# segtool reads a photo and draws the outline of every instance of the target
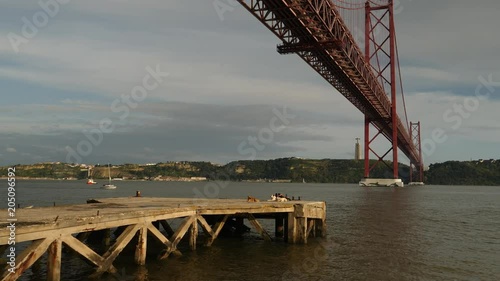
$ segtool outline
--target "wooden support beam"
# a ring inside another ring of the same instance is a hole
[[[191,217],[186,217],[185,219],[178,228],[175,232],[172,237],[172,244],[175,248],[184,236],[190,227],[193,221],[196,220],[196,216],[189,216]]]
[[[199,215],[198,214],[197,219],[198,221],[201,226],[201,227],[203,231],[207,237],[207,239],[212,237],[214,236],[214,232],[211,227],[208,223],[203,216]]]
[[[284,233],[284,219],[282,215],[277,215],[275,219],[275,237],[283,237]]]
[[[297,243],[297,220],[294,213],[288,213],[288,220],[287,218],[288,225],[287,242],[293,244]]]
[[[147,247],[147,239],[148,227],[149,226],[145,225],[139,229],[138,234],[138,242],[136,246],[135,255],[135,261],[137,265],[145,265],[146,261]],[[154,227],[152,224],[151,225]]]
[[[206,245],[207,246],[211,246],[216,238],[217,238],[222,229],[226,222],[229,217],[229,215],[223,215],[225,216],[212,227],[214,233],[212,237],[207,240]]]
[[[151,224],[152,225],[147,224],[148,229],[149,231],[153,236],[153,237],[157,238],[157,240],[164,244],[167,247],[172,247],[172,243],[155,227]]]
[[[172,229],[170,225],[167,221],[168,220],[160,220],[160,223],[166,232],[167,232],[168,236],[166,237],[172,237],[173,233],[174,235],[174,230]]]
[[[228,222],[242,233],[250,229],[243,224],[243,219],[248,219],[255,229],[267,240],[271,240],[271,236],[262,226],[257,219],[276,219],[275,231],[279,236],[280,228],[285,232],[284,239],[290,243],[306,242],[310,235],[326,236],[326,205],[321,202],[257,202],[249,204],[242,199],[220,200],[213,200],[207,208],[192,204],[188,199],[180,208],[179,199],[167,198],[137,198],[133,200],[129,198],[109,198],[106,204],[101,204],[101,215],[95,216],[95,206],[89,205],[84,206],[47,208],[42,212],[38,210],[22,209],[18,213],[24,225],[16,231],[16,242],[35,241],[22,253],[16,257],[17,268],[14,273],[2,272],[0,281],[17,279],[28,268],[32,266],[49,249],[50,268],[48,272],[48,280],[59,280],[63,243],[97,267],[94,278],[105,272],[116,272],[113,263],[121,252],[134,237],[139,230],[135,259],[138,264],[145,264],[148,233],[163,243],[167,250],[160,256],[164,258],[173,253],[179,253],[177,246],[190,230],[189,241],[192,249],[196,248],[199,226],[207,236],[207,246],[211,245]],[[102,256],[96,253],[83,243],[88,235],[100,231],[106,239],[101,236],[97,242],[108,244],[115,243]],[[9,231],[0,229],[0,245],[8,244]],[[180,226],[174,231],[167,221],[176,218],[183,219]],[[115,242],[109,240],[109,229],[118,228],[115,235],[119,239]],[[158,230],[158,224],[162,225],[166,232]]]
[[[191,250],[196,250],[196,246],[198,233],[198,222],[197,217],[196,217],[191,224],[190,228],[189,229],[190,233],[189,242]]]
[[[308,237],[313,236],[311,237],[316,237],[315,230],[315,225],[316,219],[309,219],[308,222],[307,231],[306,233],[307,237]]]
[[[91,278],[97,278],[103,273],[109,270],[113,262],[116,258],[135,235],[135,234],[139,228],[139,225],[129,225],[118,238],[114,244],[110,248],[103,256],[104,260],[99,266],[95,273],[91,274]]]
[[[20,255],[16,257],[16,267],[13,273],[7,270],[10,268],[8,264],[3,274],[0,281],[10,281],[17,280],[22,274],[28,268],[44,254],[50,245],[54,240],[54,238],[46,238],[38,240],[32,242]]]
[[[297,238],[296,243],[307,244],[307,237],[308,239],[307,232],[307,226],[308,228],[307,221],[307,217],[299,217],[297,218],[296,219],[297,225],[296,229],[297,233]]]
[[[173,246],[169,239],[164,236],[158,229],[151,224],[151,225],[148,224],[147,226],[149,231],[152,235],[166,247],[165,251],[170,251],[174,254],[178,256],[182,255],[181,252],[176,249],[173,249]]]
[[[171,248],[166,250],[164,253],[160,254],[159,259],[164,259],[168,257],[177,246],[180,241],[186,233],[190,227],[194,219],[195,221],[196,219],[196,215],[192,216],[186,217],[179,227],[175,232],[171,238],[172,240],[172,244]]]
[[[267,232],[255,218],[252,214],[249,213],[248,215],[248,219],[249,221],[254,227],[258,233],[262,236],[264,240],[268,241],[272,241],[272,239],[268,232]]]
[[[288,233],[289,227],[288,216],[289,215],[285,214],[284,219],[284,225],[283,238],[285,243],[288,243],[288,237],[289,237]]]
[[[104,262],[104,258],[99,255],[79,240],[71,235],[68,235],[63,237],[63,242],[69,247],[84,258],[93,265],[98,266]],[[117,273],[116,268],[113,267],[115,266],[110,266],[108,272],[113,273]]]
[[[47,272],[47,280],[50,281],[59,281],[60,279],[61,264],[62,250],[62,241],[59,237],[59,239],[54,240],[50,245],[48,249]]]
[[[210,246],[208,244],[211,240],[213,241],[216,237],[215,233],[211,226],[208,223],[204,217],[198,214],[197,219],[206,237],[205,244],[203,245],[208,246]]]
[[[315,225],[315,230],[318,237],[326,237],[327,233],[326,218],[322,218],[324,219],[317,219]]]
[[[196,211],[192,210],[188,210],[176,212],[158,213],[158,209],[154,211],[158,214],[143,215],[145,214],[129,214],[125,211],[125,218],[121,215],[115,214],[105,218],[110,221],[103,221],[104,217],[101,221],[94,221],[90,220],[83,224],[80,222],[70,222],[68,226],[58,226],[54,227],[48,224],[41,224],[40,226],[36,226],[34,222],[31,222],[30,229],[29,231],[25,231],[23,227],[16,231],[16,243],[19,242],[38,240],[53,236],[55,229],[59,235],[64,235],[78,233],[86,231],[96,231],[111,228],[115,228],[121,226],[125,226],[137,224],[142,224],[146,221],[152,221],[183,217],[195,215]],[[8,232],[0,228],[0,244],[3,245],[8,243]]]

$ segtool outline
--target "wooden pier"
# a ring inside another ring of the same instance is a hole
[[[162,243],[163,250],[156,257],[163,260],[171,255],[181,255],[177,247],[182,238],[188,233],[189,246],[193,251],[199,243],[209,247],[219,235],[224,226],[231,222],[242,225],[245,218],[265,240],[271,241],[273,238],[257,219],[273,219],[275,223],[275,237],[282,237],[286,243],[307,243],[308,237],[324,237],[326,233],[326,204],[322,202],[299,201],[277,202],[272,201],[250,202],[246,200],[230,199],[149,198],[144,197],[97,199],[88,204],[26,209],[18,209],[16,213],[16,223],[15,237],[16,245],[22,242],[32,242],[20,253],[16,253],[15,272],[9,272],[10,265],[6,266],[0,277],[0,281],[16,280],[47,251],[47,280],[60,280],[61,261],[63,245],[73,250],[96,268],[93,277],[97,277],[106,272],[117,273],[113,263],[122,250],[132,241],[136,242],[134,258],[137,264],[142,265],[146,263],[148,236]],[[98,232],[109,245],[104,253],[98,254],[84,243],[89,234]],[[0,253],[3,257],[11,231],[6,227],[8,223],[0,222]],[[174,231],[168,220],[177,219],[182,220]],[[111,229],[120,229],[113,242],[110,238]],[[198,241],[200,227],[203,233],[203,241]],[[8,210],[0,210],[6,214]]]

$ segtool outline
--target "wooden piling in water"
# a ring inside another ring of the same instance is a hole
[[[197,218],[192,220],[192,222],[189,228],[189,232],[190,234],[189,239],[189,243],[191,250],[196,250],[196,246],[198,234],[198,215]]]
[[[284,231],[284,217],[281,215],[277,215],[275,219],[275,237],[278,238],[283,237]]]
[[[146,259],[147,246],[147,242],[148,234],[147,236],[148,230],[148,225],[145,225],[141,226],[138,232],[138,242],[136,246],[135,257],[135,261],[137,265],[145,265]]]
[[[59,281],[60,279],[61,262],[62,252],[62,241],[60,238],[56,238],[50,245],[48,250],[47,273],[47,280],[50,281]]]
[[[66,251],[62,251],[63,244],[97,268],[91,277],[97,277],[106,272],[117,273],[113,263],[127,245],[132,241],[136,241],[134,259],[138,265],[145,265],[147,258],[148,235],[162,244],[163,250],[157,258],[164,259],[172,255],[182,255],[177,247],[185,235],[188,239],[190,248],[196,250],[198,243],[198,234],[200,227],[205,235],[204,245],[211,246],[219,235],[228,220],[237,232],[244,232],[248,229],[244,224],[245,218],[264,240],[271,241],[272,237],[257,219],[275,219],[275,237],[282,236],[287,243],[307,243],[309,237],[324,237],[326,233],[326,206],[324,202],[293,201],[289,202],[246,202],[246,200],[218,199],[209,200],[168,198],[129,197],[92,200],[90,204],[28,209],[20,209],[16,214],[19,223],[16,229],[16,243],[32,242],[23,252],[17,255],[15,273],[8,272],[6,267],[0,278],[1,281],[15,280],[27,269],[37,262],[44,253],[48,251],[47,280],[60,280],[61,260]],[[95,252],[85,244],[86,238],[99,231],[103,243],[108,246],[102,255]],[[7,245],[10,231],[0,223],[0,250]],[[182,218],[180,225],[174,230],[166,220]],[[111,241],[111,230],[115,228],[116,241]],[[159,229],[160,224],[165,232]]]

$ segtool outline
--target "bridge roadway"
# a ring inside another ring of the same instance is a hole
[[[390,142],[393,138],[393,128],[397,125],[397,137],[399,149],[416,165],[420,164],[419,154],[409,134],[408,129],[397,115],[397,124],[392,124],[391,102],[375,75],[349,30],[331,1],[327,0],[237,0],[241,4],[281,40],[284,44],[278,47],[278,52],[283,54],[295,53],[299,56],[333,86],[357,108],[371,120],[374,125]]]

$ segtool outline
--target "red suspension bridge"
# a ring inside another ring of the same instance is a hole
[[[392,0],[317,0],[237,0],[241,4],[281,40],[282,44],[277,47],[279,54],[297,54],[365,115],[364,150],[365,178],[362,182],[366,184],[379,183],[378,179],[369,180],[370,173],[378,163],[385,163],[393,172],[393,180],[390,184],[400,185],[398,161],[398,148],[410,161],[410,181],[423,181],[423,166],[420,136],[420,122],[414,123],[408,121],[400,71],[394,19],[394,4]],[[372,148],[374,141],[380,137],[384,137],[392,143],[390,149],[381,153]],[[398,95],[401,95],[404,115],[404,123],[397,111]],[[392,164],[387,163],[384,159],[392,152]],[[378,160],[372,166],[369,160],[372,154]],[[376,129],[372,133],[371,128]],[[364,49],[363,53],[360,44]]]

